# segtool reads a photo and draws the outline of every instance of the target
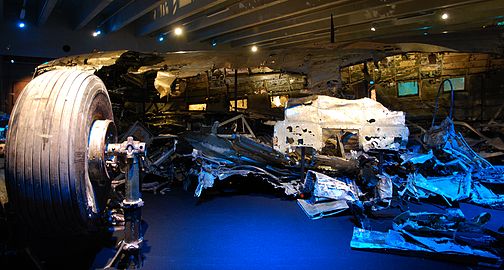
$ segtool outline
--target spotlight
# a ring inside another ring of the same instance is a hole
[[[14,59],[11,59],[10,62],[12,64],[16,63],[15,62]]]
[[[217,42],[216,41],[212,41],[211,45],[212,47],[216,47],[217,46]]]
[[[95,37],[99,36],[101,34],[101,30],[97,30],[93,32],[92,36]]]
[[[376,32],[376,28],[374,26],[369,29],[374,32],[375,30]]]
[[[441,33],[446,34],[448,33],[448,31],[444,31]]]
[[[441,15],[441,19],[446,20],[449,18],[449,17],[448,13],[444,13]]]
[[[180,27],[176,27],[174,30],[174,34],[177,36],[179,36],[183,34],[183,29]]]
[[[163,42],[164,40],[164,36],[160,36],[158,39],[159,42]]]
[[[23,28],[25,28],[26,24],[23,22],[19,22],[18,25],[18,27],[22,29]]]
[[[251,47],[251,51],[255,53],[256,52],[258,51],[258,47],[254,45],[254,46]]]

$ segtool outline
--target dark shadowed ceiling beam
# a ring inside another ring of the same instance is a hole
[[[395,4],[402,2],[407,2],[413,0],[393,0],[386,3],[379,1],[359,0],[361,1],[356,1],[339,5],[330,9],[326,9],[290,18],[280,21],[276,21],[259,26],[250,28],[216,37],[215,40],[218,44],[227,43],[231,41],[248,38],[297,27],[307,24],[324,21],[332,14],[334,18],[336,18],[361,11],[365,9],[370,9],[378,7],[383,7],[388,5]],[[335,27],[339,27],[338,26],[335,21]]]
[[[80,9],[77,14],[77,21],[75,29],[78,30],[78,29],[82,29],[84,27],[102,11],[110,4],[114,1],[112,0],[87,0],[81,2],[81,6]]]
[[[45,24],[57,3],[59,1],[55,0],[45,0],[44,2],[43,0],[43,5],[41,8],[38,18],[37,23],[38,25],[42,25]]]
[[[181,7],[177,5],[173,6],[166,4],[171,3],[171,1],[167,2],[153,10],[152,14],[147,14],[142,23],[142,24],[137,32],[137,35],[144,36],[160,30],[161,29],[167,26],[175,24],[182,20],[206,11],[207,10],[223,3],[227,0],[198,0]]]
[[[365,41],[382,40],[386,38],[398,37],[417,36],[423,36],[427,42],[432,33],[443,35],[442,32],[447,31],[448,33],[465,31],[473,29],[474,30],[481,29],[481,25],[488,21],[488,17],[497,14],[504,12],[504,8],[496,9],[488,15],[482,15],[474,17],[470,20],[462,20],[458,23],[428,30],[431,34],[425,36],[423,30],[418,30],[423,22],[413,21],[401,25],[397,25],[392,21],[377,25],[378,30],[375,33],[366,28],[359,27],[358,25],[348,27],[338,28],[336,32],[337,39],[337,43],[342,43],[356,41]],[[266,42],[259,45],[263,48],[270,48],[275,49],[316,43],[329,44],[330,29],[325,29],[317,32],[296,36],[274,41]],[[436,15],[432,15],[430,19],[434,19]]]
[[[102,28],[107,32],[112,32],[117,31],[136,20],[153,10],[160,6],[165,1],[155,0],[136,0],[131,2],[125,6],[120,10],[106,20],[101,22]]]
[[[261,13],[254,12],[244,15],[214,26],[199,30],[189,37],[190,40],[197,40],[199,41],[210,40],[216,37],[229,33],[257,26],[271,22],[277,21],[295,16],[333,7],[352,0],[317,0],[315,1],[287,1],[280,4],[276,5],[268,10],[262,10]]]
[[[192,20],[185,24],[186,30],[189,33],[212,26],[221,23],[246,15],[253,12],[260,12],[258,11],[269,12],[264,10],[269,8],[276,9],[275,5],[287,2],[289,0],[245,0],[243,1],[238,1],[232,5],[224,9],[214,13],[203,16],[198,17]]]
[[[493,1],[475,1],[445,0],[440,7],[439,1],[431,0],[425,0],[420,2],[416,1],[397,1],[392,5],[379,5],[376,7],[363,7],[362,3],[360,4],[361,8],[359,10],[358,5],[350,4],[342,7],[339,11],[333,10],[333,14],[339,14],[334,16],[334,23],[336,28],[351,26],[360,24],[364,29],[369,30],[372,23],[378,23],[392,20],[399,26],[409,21],[419,22],[423,20],[423,17],[432,15],[435,11],[462,6],[472,5],[491,6]],[[236,40],[231,42],[231,46],[247,46],[264,42],[269,42],[294,36],[319,32],[322,30],[329,31],[328,23],[331,9],[325,17],[302,23],[294,24],[275,30],[271,30],[266,33],[245,38],[241,38],[237,37]],[[433,17],[431,21],[426,21],[424,26],[429,26],[440,19]]]

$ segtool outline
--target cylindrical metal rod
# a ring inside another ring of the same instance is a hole
[[[138,158],[135,153],[132,158],[127,158],[127,163],[126,186],[126,193],[125,200],[129,203],[137,202],[140,198],[140,192],[139,173]]]

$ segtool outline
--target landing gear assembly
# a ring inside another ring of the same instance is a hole
[[[9,202],[22,224],[35,232],[54,234],[77,234],[88,233],[104,226],[104,214],[111,192],[112,175],[115,168],[124,168],[126,177],[125,186],[125,197],[121,204],[125,215],[125,239],[121,242],[118,254],[126,252],[140,258],[139,252],[142,239],[140,227],[141,215],[140,209],[143,204],[141,197],[139,176],[141,157],[145,151],[145,143],[135,141],[130,136],[126,142],[118,144],[110,99],[104,84],[97,76],[83,71],[67,69],[49,71],[35,78],[27,85],[18,98],[11,115],[6,146],[6,180]],[[113,266],[116,256],[109,266]]]

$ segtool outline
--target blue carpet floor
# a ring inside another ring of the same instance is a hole
[[[361,251],[351,250],[350,242],[354,225],[351,215],[343,215],[316,220],[310,220],[298,206],[295,201],[285,200],[268,194],[214,194],[199,200],[189,192],[175,190],[163,195],[144,194],[145,206],[142,214],[146,224],[145,241],[143,251],[145,257],[143,269],[318,269],[388,269],[469,269],[467,265],[438,260]],[[495,229],[504,224],[504,212],[486,209],[462,203],[461,207],[468,219],[484,211],[490,211],[493,217],[488,227]],[[102,267],[113,254],[113,249],[103,248],[97,254],[92,265],[93,269]],[[377,219],[372,221],[373,229],[384,230],[390,227],[390,219]],[[443,212],[440,208],[425,204],[413,205],[409,208],[414,211],[430,211]]]

